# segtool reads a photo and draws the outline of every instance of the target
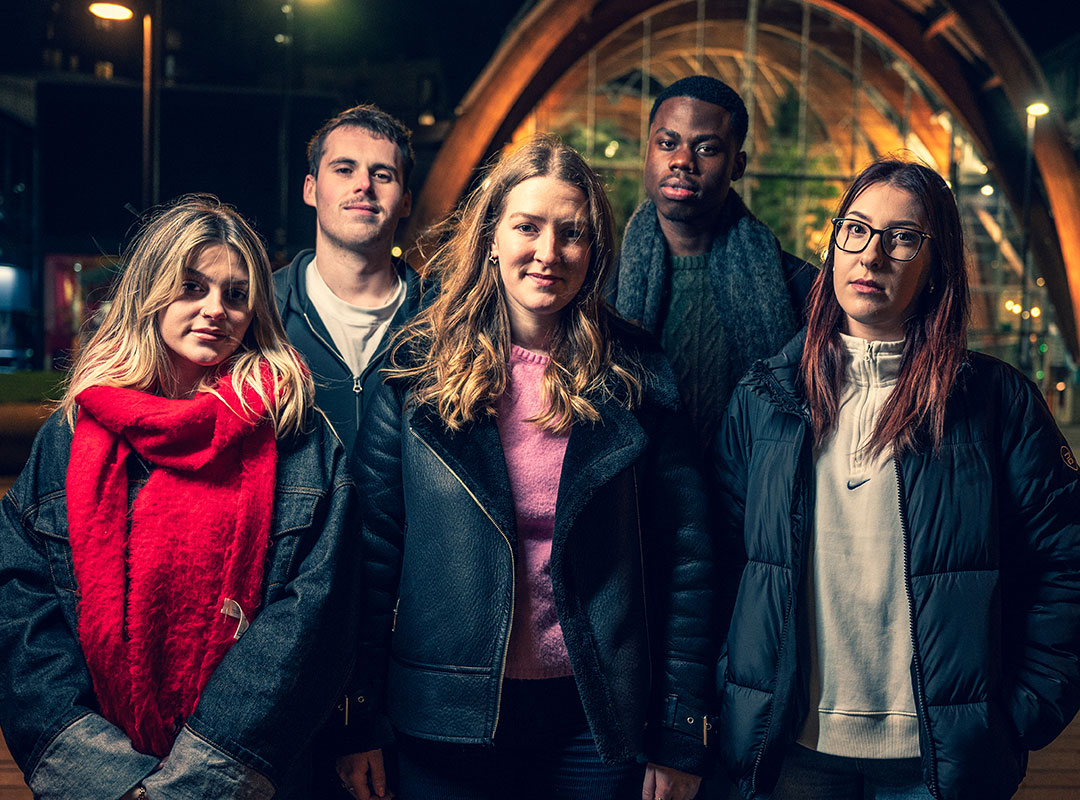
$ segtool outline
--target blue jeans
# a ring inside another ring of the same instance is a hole
[[[932,796],[924,783],[919,758],[893,759],[868,759],[844,757],[820,753],[796,744],[792,746],[782,765],[777,785],[771,796],[771,800],[932,800]]]
[[[637,800],[641,795],[645,766],[632,762],[605,765],[598,754],[572,679],[505,681],[501,715],[494,746],[458,745],[398,736],[398,800],[550,800]]]

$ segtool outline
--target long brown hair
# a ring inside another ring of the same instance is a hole
[[[917,302],[915,313],[904,323],[906,336],[897,383],[881,412],[866,449],[876,455],[891,445],[896,455],[915,449],[919,430],[925,430],[934,449],[942,443],[946,404],[966,355],[966,334],[969,299],[963,234],[955,198],[943,178],[924,164],[889,158],[873,163],[859,174],[843,196],[836,216],[843,218],[857,197],[870,186],[886,184],[909,193],[921,204],[931,237],[923,246],[932,248],[929,280]],[[810,409],[816,444],[820,445],[835,429],[846,355],[839,333],[845,316],[835,294],[833,280],[835,241],[831,238],[826,259],[809,295],[807,335],[800,366],[800,381]]]
[[[599,178],[576,151],[553,136],[538,134],[497,161],[460,211],[442,226],[443,240],[422,268],[423,277],[441,288],[438,298],[399,333],[392,348],[386,376],[410,379],[415,403],[432,405],[447,427],[454,431],[483,415],[494,414],[496,401],[506,388],[511,339],[506,297],[497,265],[489,259],[493,238],[511,190],[527,179],[550,176],[580,189],[586,198],[590,261],[582,288],[561,313],[549,349],[551,357],[543,378],[544,411],[533,421],[551,432],[566,432],[575,420],[598,421],[593,399],[618,395],[628,407],[640,401],[643,374],[637,360],[625,353],[615,353],[609,330],[610,315],[602,295],[614,260],[614,215]]]

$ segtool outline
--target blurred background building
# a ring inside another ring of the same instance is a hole
[[[345,106],[370,100],[399,116],[416,131],[415,214],[399,233],[402,247],[453,208],[492,153],[533,130],[554,130],[578,147],[605,176],[622,221],[641,199],[640,170],[650,100],[661,87],[693,71],[718,76],[741,91],[751,110],[748,174],[737,186],[753,211],[774,229],[786,248],[814,262],[827,242],[828,219],[844,184],[874,156],[902,151],[926,161],[950,181],[960,201],[970,248],[974,310],[971,345],[1019,365],[1038,381],[1060,417],[1071,418],[1080,354],[1080,57],[1080,33],[1069,2],[1046,0],[728,0],[464,0],[452,4],[421,0],[131,0],[129,19],[107,20],[91,13],[85,0],[5,0],[0,37],[0,370],[57,368],[67,362],[81,328],[99,312],[123,246],[142,210],[185,192],[208,191],[237,206],[265,235],[275,261],[283,263],[313,240],[313,212],[301,202],[305,141],[323,120]]]

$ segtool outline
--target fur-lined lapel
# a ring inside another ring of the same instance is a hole
[[[602,418],[595,424],[576,423],[571,430],[561,473],[555,523],[556,537],[563,535],[571,528],[580,511],[592,497],[597,488],[607,483],[639,458],[648,444],[648,436],[633,413],[613,400],[596,406]]]
[[[516,542],[516,526],[512,495],[500,438],[494,417],[487,417],[457,432],[450,431],[434,413],[424,408],[417,410],[409,423],[413,433],[433,451],[459,479],[481,507],[512,542]]]

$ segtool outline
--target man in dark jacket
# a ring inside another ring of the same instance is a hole
[[[675,82],[657,96],[651,111],[644,174],[647,198],[629,221],[623,240],[616,290],[617,311],[657,335],[676,373],[681,394],[702,447],[712,440],[733,389],[750,364],[777,352],[802,324],[802,307],[815,272],[800,259],[783,252],[774,234],[748,211],[731,183],[741,178],[747,164],[743,147],[749,123],[746,108],[740,96],[722,81],[703,76],[692,76]]]
[[[301,251],[289,266],[274,275],[276,302],[289,338],[310,364],[315,382],[317,402],[350,454],[363,411],[363,397],[379,379],[378,365],[389,341],[389,334],[413,315],[419,306],[419,276],[391,252],[398,222],[412,211],[408,181],[414,161],[410,132],[401,122],[373,106],[361,105],[341,112],[323,125],[308,145],[309,172],[304,183],[304,201],[316,209],[316,249]]]

